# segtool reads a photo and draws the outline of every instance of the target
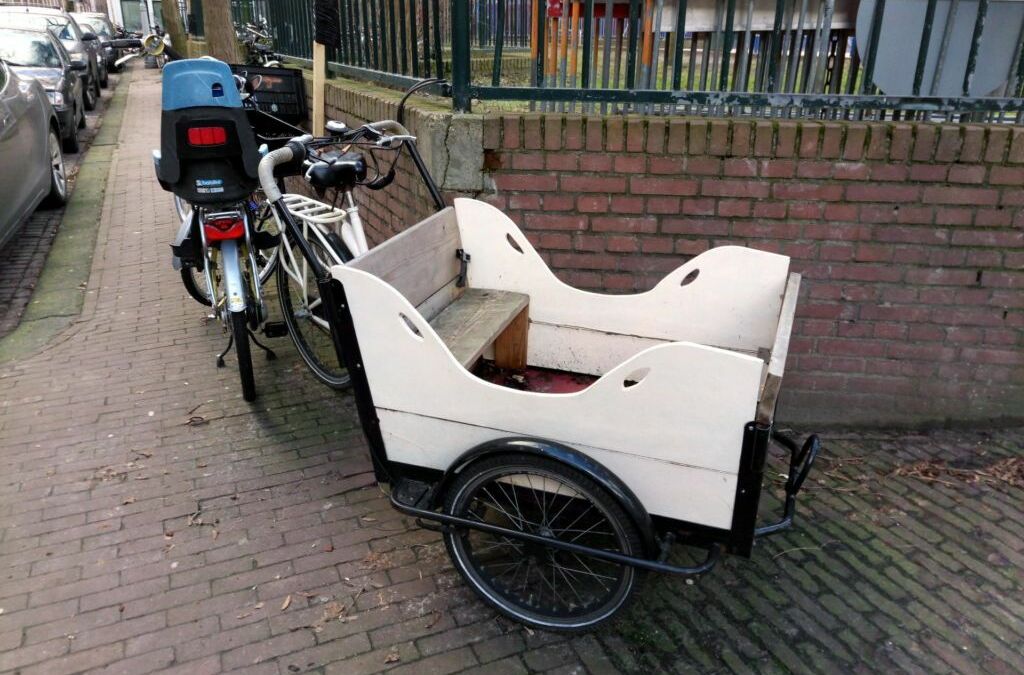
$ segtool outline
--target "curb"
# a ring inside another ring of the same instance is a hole
[[[0,365],[26,357],[42,348],[79,315],[84,304],[84,289],[90,275],[110,167],[116,148],[134,70],[127,68],[112,96],[98,131],[80,164],[75,185],[42,272],[18,326],[0,341]]]

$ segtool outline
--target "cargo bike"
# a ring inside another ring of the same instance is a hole
[[[298,222],[274,181],[274,166],[298,162],[318,166],[311,136],[292,140],[260,161],[261,184],[284,230],[292,232],[315,274],[339,359],[347,365],[377,480],[389,487],[391,504],[423,526],[441,530],[454,567],[484,600],[507,616],[530,626],[563,631],[585,631],[614,616],[626,603],[644,571],[696,576],[711,570],[723,553],[749,557],[755,540],[792,525],[796,498],[821,446],[814,434],[801,444],[775,430],[774,419],[800,283],[786,256],[735,246],[714,247],[683,264],[646,293],[609,295],[580,291],[559,281],[517,226],[496,207],[468,198],[446,207],[405,129],[395,122],[380,122],[360,128],[379,145],[403,138],[440,210],[343,265],[327,266],[302,239]],[[769,445],[774,440],[790,452],[783,515],[776,523],[757,524]],[[701,563],[681,566],[668,560],[675,544],[701,548]]]

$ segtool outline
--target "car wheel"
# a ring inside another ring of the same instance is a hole
[[[97,100],[99,97],[99,88],[95,80],[90,79],[86,84],[83,94],[84,110],[91,111],[95,109]]]
[[[50,184],[50,189],[44,203],[48,206],[53,207],[63,206],[67,201],[67,195],[68,189],[63,154],[61,150],[61,144],[57,130],[51,127],[48,138],[48,149]]]
[[[84,105],[81,97],[79,97],[78,104],[76,107],[77,115],[76,121],[76,125],[78,129],[84,129],[86,126],[86,117],[84,111]]]
[[[104,68],[101,76],[99,82],[100,87],[104,89],[108,87],[109,83],[109,78],[108,69]]]
[[[72,129],[68,137],[64,138],[62,143],[63,151],[66,153],[78,153],[80,150],[80,142],[77,133],[77,129]]]

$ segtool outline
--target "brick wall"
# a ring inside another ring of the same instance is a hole
[[[561,278],[580,287],[617,292],[646,290],[682,261],[713,246],[736,244],[787,254],[805,278],[780,407],[780,419],[858,424],[1024,417],[1024,128],[999,127],[622,117],[590,117],[531,114],[487,117],[484,127],[485,162],[497,191],[488,198],[522,226]]]
[[[649,289],[669,270],[714,245],[737,244],[789,255],[804,281],[778,416],[783,421],[862,425],[1024,420],[1024,129],[1014,127],[731,120],[541,114],[484,114],[481,156],[453,156],[451,161],[478,162],[491,189],[478,196],[503,209],[521,226],[560,278],[578,287],[620,293]],[[379,241],[433,212],[410,162],[403,160],[398,180],[389,190],[359,195],[371,239]],[[398,93],[337,85],[328,89],[329,114],[351,123],[394,116]],[[444,109],[417,101],[409,111],[408,126],[429,146],[437,132],[426,124]]]

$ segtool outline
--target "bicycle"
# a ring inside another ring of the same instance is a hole
[[[337,191],[334,203],[329,205],[302,195],[281,193],[279,204],[292,220],[294,227],[289,226],[276,206],[273,211],[281,236],[277,281],[282,313],[290,335],[300,356],[318,380],[335,390],[349,387],[350,377],[344,365],[339,362],[331,334],[328,318],[317,285],[317,273],[336,265],[342,265],[370,250],[353,193],[356,186],[376,191],[387,187],[395,179],[395,166],[403,149],[407,150],[429,185],[438,208],[444,208],[444,201],[422,162],[415,144],[415,139],[404,126],[388,121],[370,123],[352,130],[339,121],[327,122],[329,136],[320,138],[306,136],[290,141],[282,150],[290,147],[301,162],[305,179],[321,194],[330,188]],[[375,175],[367,175],[369,170],[363,155],[350,151],[354,147],[395,150],[395,155],[387,171],[382,171],[374,155]],[[345,146],[341,151],[325,151],[329,146]],[[317,261],[316,266],[310,262],[310,255]]]

